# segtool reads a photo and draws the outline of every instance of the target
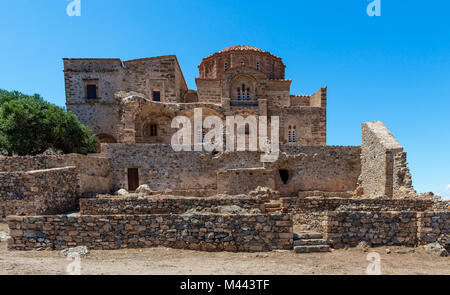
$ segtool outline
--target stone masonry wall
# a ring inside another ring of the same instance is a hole
[[[360,147],[354,146],[318,146],[308,147],[284,145],[281,148],[280,156],[278,162],[274,163],[274,170],[283,169],[288,170],[289,174],[289,178],[286,183],[282,182],[280,175],[276,175],[276,179],[281,195],[285,195],[296,194],[300,191],[312,191],[316,190],[330,192],[352,192],[356,187],[359,176],[361,172],[360,151]]]
[[[30,215],[59,214],[75,209],[77,205],[78,193],[78,174],[75,167],[66,167],[53,169],[22,172],[0,172],[0,217],[4,217],[8,215]]]
[[[361,175],[360,180],[364,196],[386,196],[391,197],[398,195],[413,194],[414,190],[412,186],[411,176],[406,161],[406,153],[403,152],[403,148],[392,135],[382,122],[377,121],[375,122],[362,123],[361,169]]]
[[[11,237],[8,248],[15,250],[33,250],[38,248],[56,250],[83,245],[96,250],[106,250],[128,248],[143,248],[161,246],[183,249],[214,251],[268,251],[278,249],[292,249],[293,245],[292,220],[289,214],[259,215],[220,215],[119,215],[97,216],[80,216],[76,217],[60,216],[26,217],[11,216],[7,218]]]
[[[255,174],[250,176],[251,168],[262,168],[263,164],[260,160],[260,154],[256,152],[239,152],[214,154],[203,152],[175,152],[170,145],[154,144],[142,144],[138,145],[124,144],[102,144],[102,151],[111,161],[111,169],[113,173],[113,189],[123,188],[128,189],[127,168],[138,168],[139,174],[139,184],[148,184],[152,190],[157,191],[167,190],[218,189],[217,179],[226,169],[249,169],[240,176],[240,187],[236,187],[234,181],[221,180],[221,187],[231,187],[240,193],[247,193],[246,187],[251,185],[259,176]],[[272,170],[274,185],[283,194],[295,194],[300,190],[351,191],[355,190],[360,170],[360,147],[307,147],[299,146],[295,147],[281,146],[281,154],[277,162],[263,165],[267,170]],[[291,173],[288,182],[284,184],[277,169],[287,169]],[[268,179],[267,186],[272,180]]]
[[[360,211],[424,211],[431,210],[433,206],[433,201],[424,199],[389,199],[385,198],[367,199],[330,198],[315,197],[299,198],[286,197],[281,199],[283,211],[291,213],[304,213],[330,211],[339,211],[343,210]]]
[[[217,192],[219,193],[234,194],[247,193],[255,189],[259,186],[263,187],[267,187],[271,189],[275,189],[275,176],[274,171],[270,169],[260,168],[251,168],[247,169],[232,169],[221,171],[217,173]]]
[[[450,245],[450,211],[442,211],[428,212],[418,213],[418,244],[426,244],[438,241],[448,248]]]
[[[216,206],[229,206],[234,205],[246,209],[258,209],[264,212],[264,200],[258,197],[238,196],[216,197],[204,198],[168,196],[134,197],[129,196],[123,197],[105,197],[86,199],[80,199],[80,214],[85,215],[106,215],[129,214],[182,214],[191,209],[199,209],[208,208]]]
[[[332,212],[327,212],[326,218],[325,237],[328,243],[337,249],[346,245],[355,246],[361,241],[365,241],[373,246],[392,245],[398,245],[413,246],[417,244],[417,214],[414,212],[369,212],[336,211]]]
[[[0,157],[0,172],[6,172],[42,170],[61,167],[74,166],[76,167],[79,174],[79,191],[81,195],[91,195],[95,193],[109,193],[111,189],[111,185],[112,175],[110,169],[110,160],[95,154],[86,155],[74,154],[68,154],[64,155],[48,155],[28,156]]]

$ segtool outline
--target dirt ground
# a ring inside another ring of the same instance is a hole
[[[371,248],[366,252],[358,248],[344,249],[326,253],[296,254],[292,251],[278,251],[259,253],[231,253],[223,252],[215,253],[163,248],[137,249],[128,249],[113,251],[92,251],[90,256],[81,260],[81,274],[138,274],[184,274],[188,275],[253,274],[259,275],[272,274],[366,274],[366,269],[369,263],[366,258],[368,253],[373,252],[379,253],[381,258],[381,274],[445,274],[450,275],[450,257],[438,257],[428,254],[421,248],[391,247]],[[5,243],[0,243],[0,275],[17,274],[66,274],[66,269],[72,261],[62,256],[56,251],[8,251]],[[0,224],[0,230],[7,231],[6,224]],[[391,250],[390,254],[386,254],[386,249]]]

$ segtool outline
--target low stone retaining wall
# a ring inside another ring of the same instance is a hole
[[[289,214],[257,215],[227,215],[213,214],[211,215],[120,215],[98,216],[52,216],[30,217],[9,216],[7,220],[10,230],[11,239],[8,245],[8,249],[19,250],[50,249],[55,250],[84,245],[90,249],[105,250],[127,248],[142,248],[160,246],[183,249],[211,251],[241,251],[245,252],[260,251],[268,251],[276,249],[292,249],[293,245],[292,220]]]
[[[407,211],[425,211],[430,210],[433,206],[432,200],[416,199],[383,199],[379,198],[375,199],[358,199],[336,198],[323,198],[319,197],[303,198],[297,198],[290,197],[286,198],[281,198],[283,211],[285,212],[294,213],[322,212],[327,211]]]
[[[448,247],[450,244],[450,211],[443,211],[439,212],[428,212],[418,213],[418,243],[422,245],[430,243],[437,241],[441,242],[443,245]]]
[[[210,208],[216,206],[227,206],[234,205],[246,209],[258,209],[265,213],[264,200],[258,197],[240,196],[214,197],[205,198],[164,196],[132,197],[112,197],[105,197],[86,199],[80,199],[80,213],[83,215],[99,215],[132,214],[182,214],[191,209],[197,209]]]
[[[344,245],[355,246],[361,241],[365,241],[373,246],[390,245],[400,245],[413,246],[417,244],[417,213],[413,212],[343,212],[337,211],[335,212],[327,212],[326,217],[325,236],[329,244],[336,248],[344,247]]]
[[[0,217],[4,217],[8,215],[31,215],[60,214],[76,209],[79,189],[78,184],[78,174],[75,167],[65,167],[52,169],[23,172],[0,172]]]

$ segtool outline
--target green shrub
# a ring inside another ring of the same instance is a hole
[[[79,122],[76,117],[72,112],[67,112],[62,108],[44,101],[41,96],[36,94],[32,96],[25,95],[17,91],[11,92],[0,90],[0,148],[6,150],[9,154],[28,155],[40,154],[50,148],[61,151],[65,153],[79,153],[86,154],[95,151],[95,147],[98,142],[97,138],[88,127]]]

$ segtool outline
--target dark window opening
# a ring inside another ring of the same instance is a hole
[[[97,97],[97,86],[95,85],[87,85],[87,98],[90,99],[96,99]]]
[[[280,169],[279,171],[280,177],[284,184],[288,184],[287,183],[289,179],[289,171],[285,169]]]
[[[160,101],[160,92],[158,91],[154,91],[153,94],[153,101]]]
[[[150,128],[149,133],[151,137],[156,137],[157,135],[157,126],[156,124],[152,124],[148,127]]]
[[[245,135],[249,135],[250,133],[250,129],[248,124],[246,124],[245,127]]]

